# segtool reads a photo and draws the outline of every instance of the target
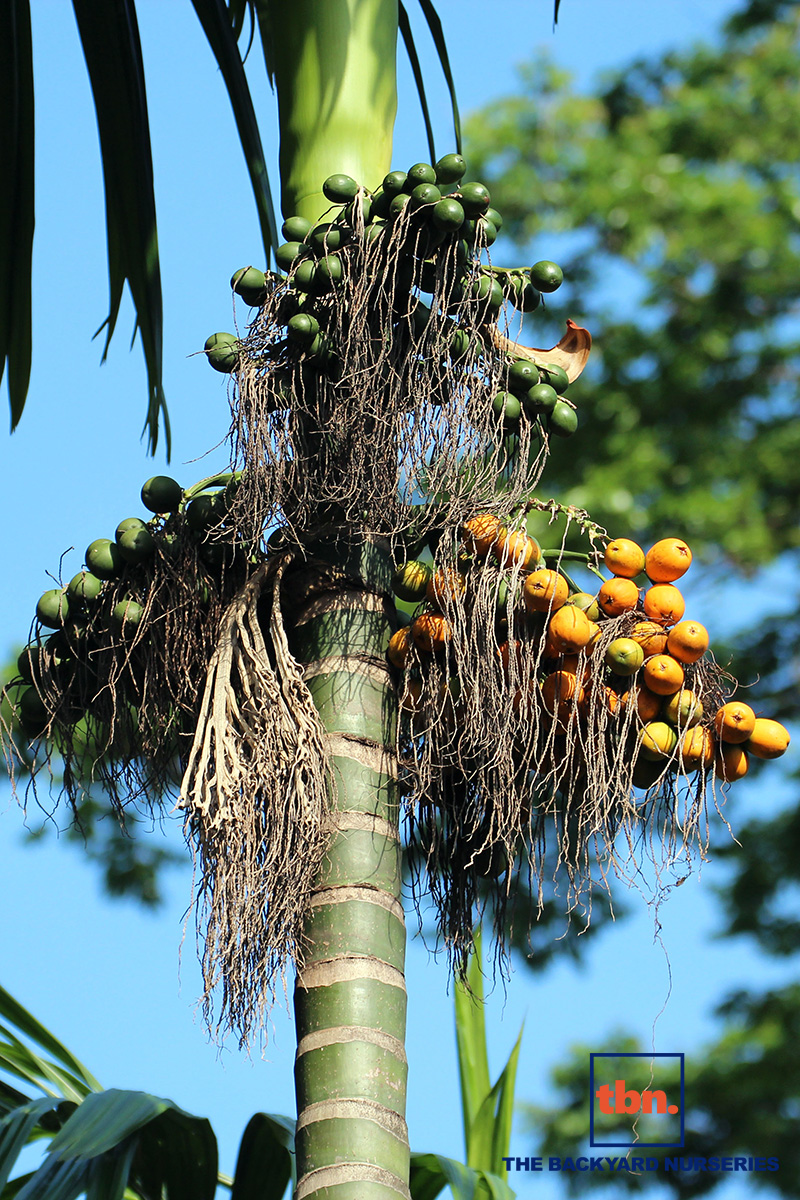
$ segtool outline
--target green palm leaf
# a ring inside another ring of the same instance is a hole
[[[34,221],[34,105],[31,32],[29,0],[8,0],[0,6],[0,161],[3,165],[3,184],[0,188],[0,382],[7,364],[12,430],[22,415],[31,371],[31,282]]]

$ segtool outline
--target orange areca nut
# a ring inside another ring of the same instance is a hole
[[[680,663],[669,655],[662,654],[653,656],[645,661],[642,671],[644,683],[653,692],[661,696],[671,695],[680,690],[684,682],[684,672]]]
[[[560,653],[573,653],[588,646],[594,635],[594,625],[583,611],[572,605],[564,604],[551,617],[548,627],[548,637],[554,645],[560,647]]]
[[[645,562],[645,554],[641,547],[631,539],[622,538],[614,540],[607,545],[604,556],[604,562],[607,569],[615,576],[633,579],[644,570]]]
[[[685,574],[692,562],[692,553],[688,545],[681,539],[672,537],[660,540],[645,555],[645,571],[649,579],[654,583],[670,583],[680,578]]]
[[[524,582],[523,589],[523,600],[526,607],[530,612],[544,612],[557,609],[563,606],[568,598],[569,590],[567,582],[557,571],[546,568],[539,568],[528,575]]]
[[[440,606],[464,593],[466,586],[464,577],[453,567],[437,569],[429,579],[426,589],[426,597],[432,602]]]
[[[685,601],[681,591],[671,584],[657,584],[648,589],[644,594],[644,609],[646,614],[651,620],[656,621],[666,626],[675,624],[680,621],[685,611]]]
[[[452,628],[446,618],[438,613],[422,613],[413,620],[410,626],[412,637],[416,646],[423,651],[431,653],[441,649],[452,637]]]
[[[583,688],[574,674],[563,670],[553,672],[546,677],[542,684],[541,692],[545,707],[550,714],[561,718],[568,717],[573,707],[573,702],[580,703],[583,695]]]
[[[462,539],[466,547],[478,557],[485,557],[489,552],[503,529],[502,523],[498,517],[489,513],[483,513],[471,518],[464,523],[461,529]]]
[[[502,566],[518,566],[524,571],[534,569],[542,559],[541,548],[537,540],[529,536],[522,530],[515,531],[502,528],[491,548],[492,552]]]
[[[724,705],[717,711],[714,722],[717,735],[722,742],[731,743],[741,743],[747,740],[753,733],[756,719],[755,714],[751,707],[741,702],[733,701]]]
[[[401,627],[393,634],[388,643],[387,654],[391,663],[401,669],[405,666],[412,644],[411,630],[409,625]]]
[[[615,577],[603,583],[598,594],[598,603],[603,612],[608,616],[618,616],[625,612],[636,610],[639,600],[639,589],[633,580],[621,577]]]
[[[696,770],[701,766],[710,767],[715,760],[716,743],[709,729],[698,725],[687,730],[682,739],[681,746],[681,756],[684,769],[688,771]]]
[[[709,636],[705,627],[698,622],[691,620],[681,620],[669,632],[667,638],[667,650],[674,657],[684,663],[693,663],[698,661],[709,647]]]
[[[633,704],[640,720],[646,723],[654,720],[658,715],[661,709],[661,697],[655,694],[642,684],[637,684],[621,695],[621,706],[626,708]]]
[[[645,659],[656,654],[666,653],[668,633],[663,626],[654,621],[643,621],[635,625],[629,636],[641,645]]]
[[[753,730],[744,747],[750,753],[761,759],[773,759],[781,756],[787,750],[790,740],[789,732],[781,723],[774,720],[763,718],[756,718]]]
[[[421,681],[417,679],[406,678],[404,689],[400,696],[399,705],[402,710],[411,713],[416,713],[420,711],[423,706],[422,695],[423,689]]]
[[[662,711],[667,720],[682,729],[686,729],[698,725],[702,719],[704,712],[702,703],[693,691],[687,688],[683,688],[664,701]]]
[[[505,671],[509,671],[510,659],[510,649],[508,639],[502,643],[498,649],[498,653]],[[516,664],[518,672],[521,668],[522,658],[522,643],[516,639],[514,643]]]
[[[749,758],[742,744],[727,744],[719,746],[715,757],[714,768],[716,773],[726,782],[732,782],[745,776],[749,768]]]
[[[645,758],[653,761],[670,756],[676,748],[678,736],[674,728],[664,722],[650,721],[642,728],[639,734],[641,752]]]

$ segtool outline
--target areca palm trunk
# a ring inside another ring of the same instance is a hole
[[[391,574],[389,548],[342,529],[340,541],[311,550],[312,566],[295,574],[289,588],[294,648],[326,731],[332,770],[332,836],[316,885],[305,932],[304,959],[295,988],[298,1200],[393,1200],[408,1196],[409,1147],[405,1117],[406,1065],[404,1046],[406,998],[404,979],[405,928],[400,900],[400,854],[394,762],[396,702],[384,655],[391,630],[387,603]],[[293,0],[292,4],[262,0],[258,11],[267,33],[280,108],[282,212],[316,221],[328,206],[319,188],[328,175],[341,172],[374,187],[389,169],[396,102],[397,0]]]
[[[336,583],[319,563],[294,577],[296,612],[292,642],[296,657],[305,664],[305,677],[327,733],[332,772],[332,832],[330,846],[315,886],[306,933],[304,963],[298,974],[295,996],[298,1047],[296,1061],[298,1186],[295,1198],[389,1200],[407,1197],[409,1156],[405,1114],[406,1064],[404,1046],[406,1001],[404,978],[405,929],[400,896],[400,854],[394,756],[396,702],[384,655],[391,626],[385,596],[392,571],[387,551],[367,540],[336,556],[335,574],[345,576]]]

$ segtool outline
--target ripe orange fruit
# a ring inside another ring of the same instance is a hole
[[[779,757],[787,750],[790,740],[789,731],[780,723],[774,720],[762,718],[756,718],[753,730],[745,745],[747,751],[762,759],[771,759]]]
[[[491,547],[492,552],[502,566],[519,566],[523,571],[533,569],[542,559],[541,547],[536,539],[530,537],[522,530],[515,531],[501,528],[500,532]]]
[[[610,542],[605,549],[604,560],[606,568],[616,576],[632,579],[644,570],[645,562],[645,554],[639,545],[630,539],[620,538]]]
[[[643,621],[636,624],[629,636],[641,645],[645,659],[655,654],[661,654],[666,652],[668,635],[663,626],[653,621]]]
[[[731,782],[741,778],[746,775],[749,768],[749,758],[742,744],[722,744],[718,748],[714,764],[716,773],[726,782]]]
[[[427,584],[426,593],[427,599],[433,603],[442,606],[449,600],[453,600],[464,593],[466,585],[464,578],[456,569],[452,568],[437,569],[430,578]]]
[[[661,697],[655,694],[646,686],[637,683],[621,696],[621,704],[624,709],[633,704],[641,721],[646,723],[654,720],[660,712],[661,706]]]
[[[402,710],[413,713],[419,712],[423,706],[422,697],[422,684],[420,680],[411,678],[406,678],[404,689],[400,696],[399,705]]]
[[[742,743],[750,737],[754,730],[756,718],[754,712],[750,706],[738,701],[732,701],[720,707],[715,716],[715,728],[720,741],[728,743]]]
[[[680,621],[685,611],[685,601],[680,590],[670,584],[657,584],[648,589],[644,594],[644,609],[646,614],[651,620],[656,621],[664,625],[672,625]]]
[[[670,756],[677,745],[678,736],[674,728],[664,722],[652,721],[644,725],[639,734],[641,752],[645,758],[653,761]]]
[[[616,616],[628,611],[633,611],[637,607],[639,599],[639,589],[633,580],[616,576],[604,582],[598,594],[598,603],[603,612],[608,616]]]
[[[651,657],[645,661],[642,671],[644,684],[653,692],[660,696],[671,695],[680,690],[684,682],[684,673],[681,664],[669,655],[662,654]]]
[[[560,711],[563,707],[567,713],[571,710],[573,698],[579,702],[583,694],[583,688],[574,674],[563,670],[557,670],[546,676],[541,687],[543,701],[548,712],[552,715],[561,715]]]
[[[684,663],[693,663],[698,661],[709,647],[709,635],[704,626],[698,622],[691,620],[684,620],[678,622],[669,632],[667,639],[667,649],[672,656]]]
[[[583,611],[573,605],[564,604],[551,616],[548,628],[548,639],[559,648],[559,653],[573,653],[587,646],[592,639],[595,627]]]
[[[682,688],[664,701],[662,708],[663,714],[667,720],[683,729],[698,725],[702,719],[704,710],[702,703],[693,691],[687,688]]]
[[[554,570],[541,568],[532,572],[525,580],[523,587],[523,600],[526,607],[530,612],[544,612],[557,609],[563,606],[568,598],[569,590],[566,580]]]
[[[462,539],[466,547],[479,558],[487,555],[503,529],[502,523],[498,517],[489,513],[482,513],[465,521],[461,529]]]
[[[401,627],[393,634],[388,643],[387,654],[391,663],[401,669],[405,666],[411,648],[412,640],[410,626],[406,625]]]
[[[631,638],[621,637],[612,641],[607,647],[605,655],[605,663],[615,673],[624,676],[633,675],[642,665],[644,661],[644,655],[641,645]]]
[[[526,687],[517,689],[512,698],[512,708],[515,714],[519,714],[521,710],[524,715],[530,715],[534,705],[534,698],[537,688],[536,679],[530,679]]]
[[[443,648],[446,643],[452,638],[452,627],[445,617],[438,613],[429,612],[418,615],[412,622],[410,626],[412,637],[416,646],[426,652],[434,652]]]
[[[509,671],[510,655],[510,648],[507,640],[502,643],[498,649],[498,653],[505,671]],[[521,667],[522,657],[522,645],[520,641],[516,640],[514,644],[517,670],[519,671]]]
[[[692,771],[697,769],[701,766],[710,767],[714,761],[715,756],[716,744],[711,733],[707,728],[697,725],[687,730],[683,737],[681,744],[682,763],[685,771]]]
[[[660,540],[645,555],[645,572],[653,583],[670,583],[682,577],[692,563],[692,553],[688,545],[681,539],[672,537]]]

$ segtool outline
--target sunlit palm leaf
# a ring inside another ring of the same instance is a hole
[[[160,417],[163,421],[168,453],[170,445],[169,423],[162,383],[163,318],[151,147],[142,56],[134,0],[107,0],[99,5],[93,0],[72,0],[91,84],[98,124],[105,188],[109,277],[109,315],[101,327],[106,329],[105,355],[117,321],[125,281],[133,297],[148,375],[148,407],[145,427],[151,452],[157,447]]]
[[[192,0],[193,6],[220,69],[230,100],[249,174],[258,212],[266,259],[279,240],[273,202],[258,125],[237,42],[237,29],[244,16],[245,4],[239,4],[230,12],[223,0]]]
[[[0,987],[0,1031],[8,1040],[6,1044],[0,1043],[0,1051],[12,1053],[19,1069],[14,1073],[37,1087],[41,1087],[41,1077],[47,1070],[47,1079],[63,1067],[67,1070],[61,1073],[69,1080],[69,1086],[77,1091],[79,1100],[91,1091],[101,1090],[101,1085],[82,1063],[48,1030],[14,998],[4,988]],[[40,1049],[50,1055],[56,1062],[48,1062],[24,1046],[18,1034],[24,1035]],[[30,1074],[24,1074],[24,1063],[21,1056],[22,1049],[30,1056]],[[5,1022],[14,1028],[9,1029]]]
[[[7,365],[12,430],[22,415],[29,382],[31,365],[31,282],[34,221],[34,104],[29,0],[5,0],[0,5],[0,161],[3,177],[0,193],[0,381]]]

